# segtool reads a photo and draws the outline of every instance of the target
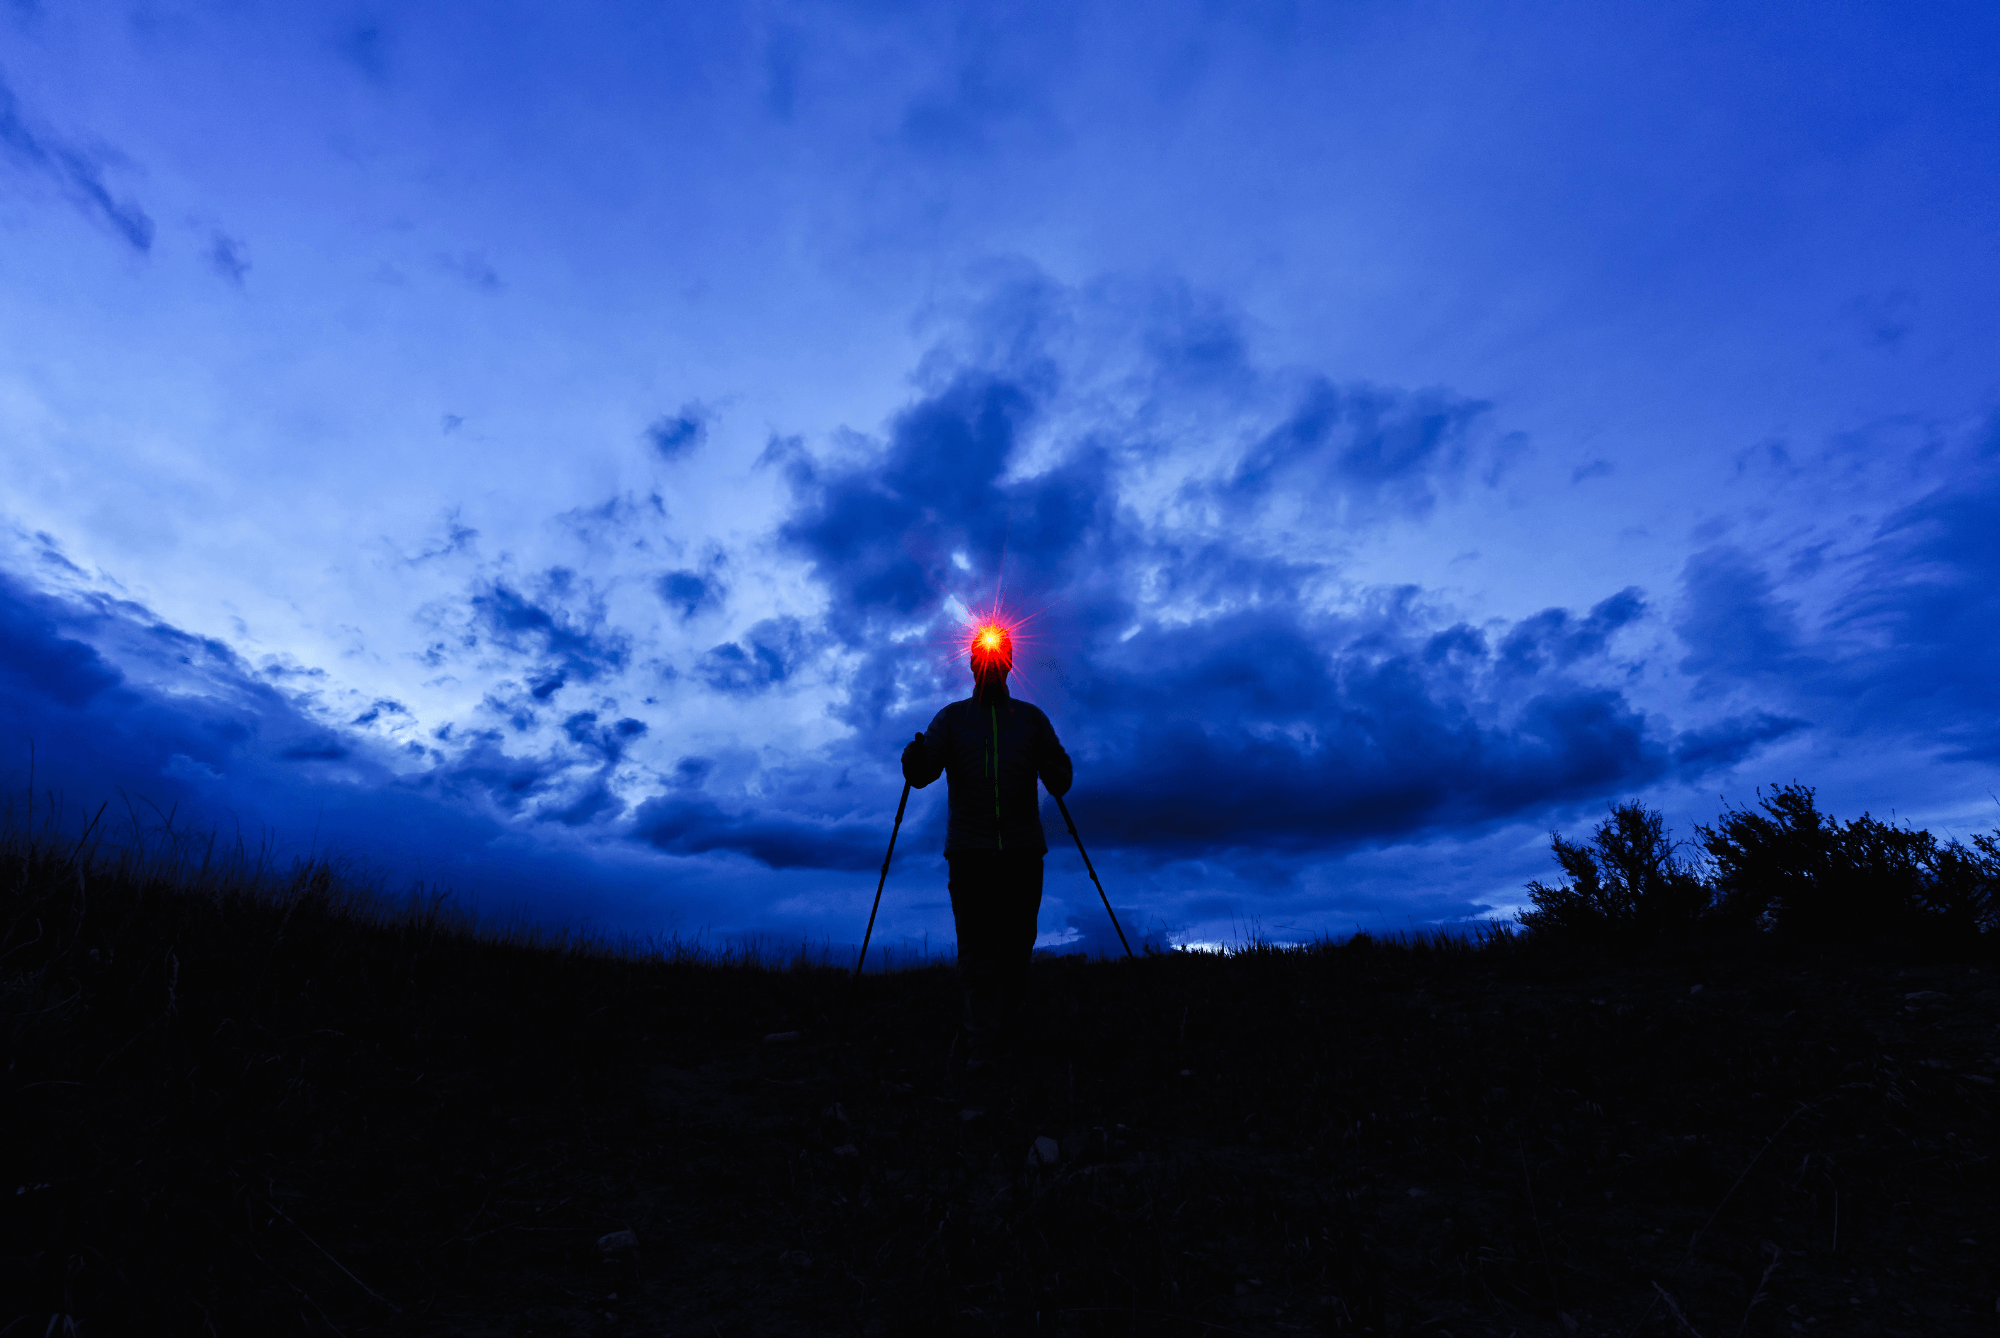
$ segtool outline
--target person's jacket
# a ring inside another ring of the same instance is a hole
[[[1046,854],[1047,847],[1039,812],[1038,778],[1057,797],[1066,793],[1073,779],[1072,764],[1045,713],[1031,704],[1010,697],[1004,682],[977,690],[972,698],[950,703],[937,713],[920,742],[905,751],[904,774],[911,786],[923,789],[943,774],[948,776],[949,820],[945,852],[1007,850]]]

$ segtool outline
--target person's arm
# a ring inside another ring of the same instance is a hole
[[[1038,773],[1049,793],[1059,798],[1066,794],[1073,782],[1073,763],[1060,743],[1051,723],[1044,714],[1038,743],[1036,763]]]
[[[918,733],[910,744],[905,746],[901,760],[903,773],[907,782],[914,788],[922,789],[932,783],[943,773],[947,754],[947,723],[942,711],[933,719],[929,733]]]

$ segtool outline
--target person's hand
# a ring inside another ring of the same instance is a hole
[[[913,763],[921,760],[924,737],[923,732],[917,732],[912,742],[905,746],[902,755],[902,765],[906,771],[911,767]]]

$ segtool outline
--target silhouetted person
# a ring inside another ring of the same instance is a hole
[[[946,705],[902,753],[903,773],[912,787],[923,788],[945,773],[949,789],[949,824],[945,853],[950,867],[949,892],[955,921],[971,1070],[988,1069],[1013,1039],[1013,1028],[1025,993],[1043,885],[1043,860],[1047,847],[1039,815],[1038,779],[1056,796],[1064,795],[1073,781],[1072,763],[1044,712],[1010,696],[1006,681],[1012,665],[1012,641],[1002,629],[988,628],[976,634],[970,660],[976,686],[972,697]]]

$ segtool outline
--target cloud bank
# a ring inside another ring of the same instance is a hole
[[[966,684],[954,647],[966,610],[996,600],[1022,619],[1016,691],[1048,709],[1078,765],[1072,807],[1102,856],[1135,878],[1198,865],[1276,887],[1382,847],[1475,841],[1512,826],[1546,827],[1619,797],[1730,778],[1780,744],[1830,732],[1990,762],[2000,748],[1992,641],[2000,552],[1985,521],[2000,500],[1994,433],[1966,445],[1951,478],[1838,551],[1775,553],[1721,540],[1690,551],[1674,588],[1606,587],[1582,607],[1472,618],[1443,590],[1360,580],[1353,556],[1388,533],[1419,532],[1444,508],[1498,506],[1525,445],[1487,404],[1437,388],[1403,390],[1254,362],[1225,308],[1161,283],[1069,287],[1017,271],[954,316],[912,375],[909,401],[879,428],[775,436],[750,472],[778,477],[783,502],[768,532],[691,564],[661,505],[622,499],[558,520],[587,552],[638,554],[615,563],[523,570],[452,543],[463,584],[429,604],[410,663],[476,690],[476,704],[449,718],[422,717],[399,694],[353,697],[324,668],[251,661],[221,639],[191,635],[89,581],[43,537],[38,563],[0,581],[0,728],[79,796],[120,789],[162,805],[337,833],[382,861],[477,869],[501,891],[559,905],[545,880],[739,879],[738,923],[814,923],[814,886],[844,886],[881,859],[899,745]],[[634,448],[669,458],[700,443],[706,420],[689,414],[646,431]],[[791,572],[787,599],[750,600],[735,588],[742,572]],[[906,834],[913,859],[933,853],[939,824],[919,811]],[[1237,903],[1183,897],[1181,914]]]

